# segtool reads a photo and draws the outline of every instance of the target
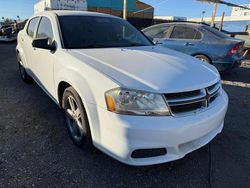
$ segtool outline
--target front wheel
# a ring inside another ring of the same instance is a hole
[[[24,67],[19,53],[17,57],[18,63],[18,65],[20,77],[25,83],[30,83],[32,79],[27,73],[25,67]]]
[[[75,90],[71,87],[70,87],[65,90],[65,91],[63,95],[62,107],[63,107],[65,114],[66,121],[68,132],[71,138],[75,145],[79,147],[84,147],[88,148],[92,146],[92,140],[87,115],[81,100],[79,96]]]
[[[195,55],[194,57],[202,61],[207,63],[212,64],[211,60],[207,57],[204,55]]]

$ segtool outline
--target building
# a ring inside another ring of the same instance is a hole
[[[110,14],[117,16],[122,17],[123,13],[123,0],[87,0],[88,5],[88,9],[89,11],[105,13]],[[151,6],[138,0],[127,0],[127,2],[128,8],[127,6],[128,15],[127,13],[128,18],[138,18],[149,19],[153,19],[154,12],[154,8]]]
[[[241,17],[250,16],[250,10],[241,8],[239,7],[234,7],[232,8],[232,12],[231,16],[236,17]],[[246,5],[241,5],[248,8],[250,8],[250,4]]]
[[[226,30],[234,32],[238,32],[245,31],[246,26],[249,25],[250,25],[250,10],[245,9],[236,7],[233,7],[232,9],[231,16],[225,16],[223,25],[223,29]],[[197,18],[189,18],[188,21],[201,22],[201,17]],[[219,24],[221,20],[221,16],[219,16],[215,18],[215,22],[217,25]],[[211,19],[211,17],[207,17],[203,19],[205,23],[210,23]],[[243,6],[250,7],[250,3],[249,5],[241,5]]]

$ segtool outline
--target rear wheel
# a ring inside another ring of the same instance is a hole
[[[65,112],[65,115],[68,132],[71,138],[75,145],[79,147],[83,147],[88,148],[92,146],[92,140],[87,115],[81,100],[79,96],[75,90],[71,87],[68,87],[64,92],[62,102],[62,106]]]
[[[194,57],[202,61],[207,63],[212,64],[211,60],[206,56],[204,55],[195,55]]]
[[[25,83],[29,83],[33,80],[32,79],[27,73],[25,67],[24,67],[19,53],[17,56],[19,71],[20,77]]]

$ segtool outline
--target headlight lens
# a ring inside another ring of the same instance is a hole
[[[107,107],[109,111],[121,114],[132,115],[154,116],[165,116],[170,115],[170,113],[166,103],[162,95],[144,92],[142,91],[131,90],[118,88],[106,92],[105,95],[106,99]]]

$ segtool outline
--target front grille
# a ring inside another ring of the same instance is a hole
[[[194,103],[187,104],[181,105],[173,106],[172,105],[171,110],[173,114],[182,113],[191,112],[195,110],[200,109],[204,107],[204,102],[196,102]]]
[[[174,100],[178,99],[182,98],[180,99],[186,98],[198,96],[201,94],[201,90],[197,90],[193,91],[185,92],[181,93],[167,94],[166,97],[168,100]]]
[[[214,102],[217,98],[219,94],[218,92],[217,94],[211,97],[209,101],[210,103],[210,104]]]
[[[219,89],[220,91],[220,86],[221,88],[220,83],[217,83],[207,88],[209,94],[214,94],[218,92]]]
[[[165,97],[168,104],[173,115],[178,115],[196,112],[207,108],[216,100],[219,95],[219,94],[221,87],[220,83],[219,82],[217,83],[212,85],[208,87],[203,89],[185,92],[165,94]]]

